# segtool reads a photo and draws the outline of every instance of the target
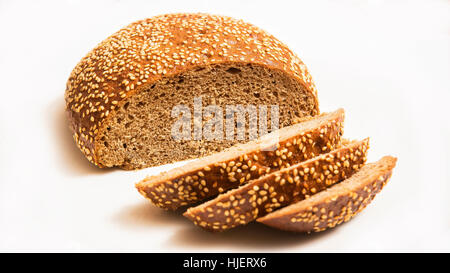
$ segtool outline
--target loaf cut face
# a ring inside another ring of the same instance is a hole
[[[170,114],[174,106],[182,104],[193,110],[194,97],[201,97],[203,105],[216,105],[224,109],[229,105],[279,105],[280,127],[291,125],[299,119],[319,114],[316,88],[306,67],[298,57],[282,43],[271,35],[250,24],[227,17],[204,14],[169,14],[135,22],[117,32],[102,42],[80,61],[69,77],[65,93],[66,107],[75,141],[88,160],[100,167],[118,166],[125,169],[135,169],[204,156],[247,140],[176,140],[172,138],[171,128],[176,119]]]
[[[222,231],[246,224],[283,207],[310,197],[338,182],[348,178],[365,164],[367,152],[369,147],[369,138],[361,141],[351,142],[333,151],[266,175],[236,189],[227,192],[207,202],[195,207],[189,208],[183,215],[194,222],[198,226],[211,231]]]
[[[377,162],[367,164],[352,176],[344,181],[329,188],[303,201],[291,205],[256,220],[264,224],[278,229],[297,232],[319,232],[348,221],[365,208],[383,188],[390,178],[397,159],[391,156],[385,156]]]
[[[259,177],[291,166],[321,154],[329,152],[340,145],[343,132],[344,110],[340,109],[330,113],[324,113],[308,120],[291,126],[285,127],[275,132],[268,134],[257,140],[235,146],[222,152],[205,157],[186,165],[155,176],[148,177],[136,184],[136,187],[141,194],[157,206],[161,208],[174,210],[182,206],[190,205],[237,187]]]
[[[116,109],[115,117],[106,122],[106,131],[99,135],[101,140],[96,145],[99,157],[99,163],[105,166],[114,166],[118,165],[126,169],[140,168],[174,162],[180,160],[202,157],[229,147],[237,143],[247,142],[248,138],[244,140],[227,140],[224,135],[223,140],[174,140],[171,135],[172,126],[177,119],[171,117],[172,107],[179,105],[186,105],[191,111],[193,116],[194,98],[201,97],[203,106],[216,105],[222,108],[225,113],[226,105],[279,105],[280,127],[288,126],[300,118],[315,115],[314,104],[314,98],[310,96],[303,86],[280,71],[273,70],[257,65],[236,63],[229,65],[212,65],[196,71],[191,71],[182,73],[169,79],[162,80],[130,98],[122,107]]]

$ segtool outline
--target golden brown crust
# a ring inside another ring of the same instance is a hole
[[[350,178],[306,200],[296,203],[260,218],[256,221],[275,228],[289,231],[300,232],[317,232],[322,231],[348,221],[358,213],[364,209],[383,188],[390,178],[396,163],[396,158],[389,156],[385,156],[379,162],[368,164]]]
[[[279,208],[307,198],[323,190],[337,182],[347,178],[363,166],[366,160],[366,154],[369,147],[369,138],[361,141],[355,142],[326,154],[314,158],[298,164],[264,176],[236,189],[223,194],[212,200],[193,208],[190,208],[183,214],[197,225],[205,229],[215,231],[223,231],[240,225],[244,225]]]
[[[200,66],[228,63],[251,63],[282,71],[298,81],[315,97],[316,114],[319,113],[316,88],[306,67],[299,58],[282,43],[262,30],[250,24],[227,17],[204,14],[170,14],[153,17],[133,23],[117,32],[102,42],[80,61],[71,74],[67,83],[65,97],[67,110],[76,143],[88,159],[99,167],[104,167],[97,161],[97,138],[105,129],[106,121],[114,115],[115,109],[125,103],[129,97],[164,77],[169,77]]]
[[[276,132],[268,135],[259,140],[236,146],[226,151],[203,158],[186,166],[173,169],[168,172],[155,176],[149,177],[136,184],[138,191],[158,207],[173,210],[185,205],[196,203],[199,201],[237,187],[261,176],[295,164],[333,150],[339,144],[343,132],[344,110],[340,109],[334,112],[321,115],[304,122],[283,128]],[[264,139],[271,139],[278,135],[280,141],[269,145],[277,145],[277,149],[272,151],[264,150]]]

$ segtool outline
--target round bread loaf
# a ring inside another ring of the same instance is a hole
[[[193,110],[194,98],[201,97],[203,105],[216,105],[223,108],[227,105],[279,105],[279,127],[290,125],[299,119],[319,114],[317,91],[308,70],[299,58],[280,41],[253,25],[227,17],[202,14],[169,14],[135,22],[120,30],[102,42],[83,58],[73,70],[68,80],[65,95],[66,106],[74,139],[88,160],[100,167],[118,166],[125,169],[135,169],[204,156],[224,149],[244,140],[176,140],[171,137],[171,126],[176,120],[171,114],[172,107],[183,104]]]

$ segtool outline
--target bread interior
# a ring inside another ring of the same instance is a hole
[[[266,105],[268,109],[267,127],[271,132],[270,119],[270,105],[279,105],[279,128],[290,125],[306,117],[313,116],[318,114],[316,102],[312,94],[308,91],[296,80],[284,72],[259,65],[234,63],[207,66],[181,73],[175,76],[163,78],[154,84],[143,87],[142,91],[132,96],[116,110],[116,114],[105,124],[96,139],[97,156],[100,164],[110,167],[119,166],[125,169],[136,169],[170,163],[182,160],[197,158],[221,151],[235,144],[248,141],[248,134],[245,140],[232,139],[227,141],[224,132],[223,140],[193,140],[174,140],[171,134],[173,124],[180,118],[171,116],[173,106],[184,105],[190,109],[192,120],[194,116],[194,98],[201,97],[203,109],[209,105],[217,105],[223,109],[224,121],[227,105],[255,105],[258,110],[260,105]],[[208,117],[202,117],[203,125]],[[191,126],[191,132],[194,132],[193,120]]]

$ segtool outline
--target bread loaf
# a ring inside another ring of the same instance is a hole
[[[202,158],[186,165],[155,176],[149,177],[135,185],[140,193],[159,207],[173,210],[183,206],[195,203],[244,184],[263,175],[288,167],[297,163],[331,151],[339,145],[343,132],[344,110],[339,108],[336,112],[326,113],[298,124],[280,129],[257,140],[235,146],[225,151]],[[270,145],[275,145],[274,149],[268,149]],[[278,141],[265,142],[274,139]]]
[[[205,229],[215,231],[223,231],[240,225],[244,225],[277,209],[305,199],[350,176],[363,166],[366,160],[366,154],[369,147],[369,139],[352,142],[331,152],[280,170],[264,176],[238,188],[227,192],[207,202],[195,207],[190,208],[183,214],[197,225]]]
[[[319,113],[316,88],[306,67],[299,58],[280,41],[253,25],[227,17],[202,14],[169,14],[135,22],[120,30],[99,44],[76,65],[68,80],[65,95],[66,106],[74,139],[88,160],[100,167],[118,166],[125,169],[135,169],[205,156],[246,140],[174,140],[171,136],[171,125],[177,120],[171,116],[171,111],[175,105],[185,105],[192,109],[194,98],[201,96],[203,105],[216,105],[223,108],[227,105],[279,105],[280,127],[291,125],[298,118],[314,116]]]
[[[381,191],[392,175],[392,171],[396,164],[397,159],[390,156],[386,156],[375,163],[367,164],[352,176],[344,181],[310,197],[310,198],[291,205],[256,220],[266,225],[279,229],[297,232],[315,232],[322,231],[348,221],[367,206],[373,199],[377,193]]]

